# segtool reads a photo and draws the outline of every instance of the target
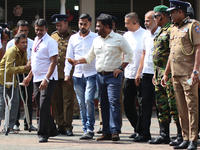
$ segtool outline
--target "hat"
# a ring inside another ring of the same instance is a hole
[[[54,14],[51,18],[56,21],[52,22],[54,24],[61,21],[65,20],[66,21],[69,16],[70,15],[62,14]]]
[[[170,4],[170,8],[166,10],[169,11],[176,9],[182,9],[187,10],[187,7],[191,6],[186,2],[181,1],[177,0],[169,0]]]
[[[109,15],[112,17],[112,21],[115,22],[117,21],[117,17],[116,17],[112,15]],[[106,15],[103,13],[101,13],[100,16],[102,15]]]
[[[164,5],[161,5],[154,7],[154,12],[167,12],[168,7]]]

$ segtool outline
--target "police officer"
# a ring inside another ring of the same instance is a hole
[[[68,136],[73,136],[73,131],[72,133],[73,125],[72,127],[73,113],[74,101],[75,97],[75,93],[73,89],[73,84],[71,85],[64,81],[64,74],[65,58],[68,41],[70,37],[73,33],[69,26],[68,25],[67,19],[68,15],[60,14],[56,14],[52,16],[54,20],[53,24],[55,24],[57,29],[57,31],[53,32],[51,36],[54,39],[58,42],[58,60],[57,64],[58,68],[58,83],[55,90],[52,98],[52,102],[53,114],[56,121],[57,126],[58,124],[58,129],[61,134],[65,134]],[[72,69],[71,74],[72,76],[73,71]]]
[[[174,0],[170,0],[170,8],[167,10],[171,12],[171,19],[174,24],[171,31],[170,40],[170,56],[168,60],[167,66],[162,80],[162,85],[165,86],[168,78],[168,74],[171,69],[174,91],[175,91],[177,107],[179,112],[179,116],[182,130],[182,133],[184,141],[179,145],[174,147],[174,149],[182,149],[195,150],[197,149],[198,129],[198,90],[199,74],[198,69],[199,71],[200,57],[200,23],[195,20],[191,20],[187,15],[187,8],[189,4],[185,2]],[[191,85],[189,85],[187,81],[191,77]]]
[[[154,71],[155,71],[153,80],[155,87],[156,102],[156,106],[158,111],[158,118],[160,129],[160,135],[154,140],[150,140],[149,143],[152,144],[162,144],[160,143],[168,144],[168,143],[172,146],[179,145],[182,141],[182,136],[181,131],[176,104],[175,97],[171,80],[171,72],[169,75],[169,80],[167,83],[167,87],[162,87],[161,84],[161,80],[164,74],[164,72],[167,62],[170,51],[169,44],[169,39],[171,31],[170,25],[171,25],[169,16],[169,12],[165,11],[169,8],[168,7],[163,5],[159,5],[159,6],[154,7],[154,13],[155,11],[154,19],[157,25],[161,27],[160,31],[158,33],[154,39],[154,49],[153,53]],[[177,138],[174,142],[170,142],[169,129],[169,125],[171,121],[171,117],[173,117],[174,122],[176,123],[177,129]]]

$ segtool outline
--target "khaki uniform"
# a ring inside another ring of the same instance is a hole
[[[191,28],[191,35],[194,45],[196,45],[200,44],[200,25],[197,21],[189,19],[189,17],[187,17],[181,22],[179,26],[175,25],[173,27],[171,31],[170,42],[170,57],[169,57],[172,76],[173,82],[174,91],[175,93],[177,106],[179,114],[179,119],[181,124],[182,130],[182,135],[184,140],[195,141],[197,141],[198,137],[198,84],[191,86],[187,83],[187,81],[190,77],[193,71],[194,64],[195,60],[196,48],[192,54],[193,44],[192,46],[189,36],[189,32]]]
[[[121,109],[120,107],[121,111],[121,127],[122,125],[122,120],[124,108],[123,103],[123,88],[124,76],[123,76],[121,89],[120,96],[120,100],[119,98]],[[103,123],[102,119],[101,110],[100,102],[98,103],[99,115],[100,123],[100,127],[103,128]],[[115,31],[114,32],[119,34],[122,35],[126,32],[124,31],[115,29]]]
[[[53,32],[51,36],[54,39],[58,42],[58,60],[57,64],[58,72],[58,80],[57,85],[55,89],[54,93],[52,97],[52,102],[53,115],[56,121],[59,130],[62,131],[72,130],[73,129],[72,125],[73,115],[74,101],[76,98],[75,93],[73,87],[73,82],[71,79],[72,85],[70,85],[66,82],[64,80],[64,74],[65,60],[67,45],[68,45],[68,41],[71,35],[75,33],[68,27],[69,28],[67,34],[66,32],[63,36],[57,31]],[[73,70],[72,68],[71,74],[71,78],[72,78]]]

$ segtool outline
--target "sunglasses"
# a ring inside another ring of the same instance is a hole
[[[161,16],[161,14],[156,14],[158,15],[154,15],[154,18],[157,18],[157,16]]]

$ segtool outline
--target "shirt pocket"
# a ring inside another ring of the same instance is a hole
[[[96,55],[97,56],[102,54],[103,52],[102,46],[100,45],[94,45],[94,51]]]
[[[180,37],[181,43],[182,44],[184,49],[186,52],[187,54],[188,52],[188,54],[192,52],[193,48],[193,46],[190,41],[189,34],[189,32],[185,32],[187,33],[182,33]]]

